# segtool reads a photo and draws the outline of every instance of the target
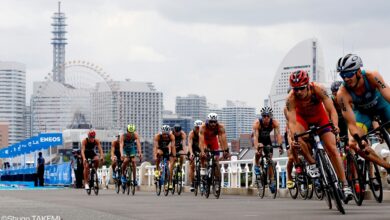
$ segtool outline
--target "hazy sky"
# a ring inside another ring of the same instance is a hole
[[[357,53],[362,57],[365,68],[380,70],[388,83],[390,78],[390,1],[369,1],[303,0],[299,1],[277,0],[270,1],[254,0],[88,0],[62,0],[62,9],[67,15],[68,44],[66,48],[66,60],[85,60],[101,66],[115,81],[127,78],[138,81],[153,81],[159,91],[164,92],[164,104],[166,109],[174,110],[175,96],[184,96],[191,93],[206,96],[209,102],[223,106],[227,99],[246,101],[249,106],[259,108],[267,96],[275,73],[282,59],[296,43],[316,36],[323,50],[327,74],[335,67],[336,60],[344,53],[352,52]],[[21,62],[27,64],[27,88],[28,98],[32,91],[32,81],[43,79],[52,68],[51,17],[57,9],[57,0],[0,0],[0,60]]]

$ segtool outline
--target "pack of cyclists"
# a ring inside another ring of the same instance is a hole
[[[311,151],[311,144],[306,137],[294,138],[295,134],[307,131],[310,126],[322,126],[332,122],[333,126],[326,127],[318,133],[340,183],[345,198],[349,198],[353,195],[351,188],[348,184],[342,160],[336,144],[340,137],[348,137],[347,145],[358,155],[384,168],[388,173],[387,179],[390,184],[390,164],[375,153],[366,137],[366,133],[379,126],[376,122],[378,117],[384,124],[390,120],[390,88],[382,75],[377,72],[363,69],[362,59],[354,54],[348,54],[338,59],[336,67],[342,80],[333,82],[331,86],[331,94],[329,94],[324,86],[319,83],[311,81],[308,73],[303,70],[293,71],[289,78],[290,88],[287,95],[284,111],[287,123],[283,140],[278,120],[274,119],[272,108],[267,106],[261,108],[261,117],[253,122],[252,142],[255,152],[254,173],[259,175],[261,165],[258,161],[262,154],[265,146],[274,146],[271,139],[272,131],[281,155],[284,151],[281,143],[285,142],[288,158],[287,171],[287,188],[294,188],[291,174],[293,166],[298,173],[305,169],[311,178],[316,178],[321,174]],[[187,135],[180,125],[169,126],[164,124],[154,137],[153,156],[156,166],[154,175],[157,179],[160,174],[160,162],[163,156],[169,156],[169,161],[170,182],[175,161],[180,157],[180,167],[187,158],[190,166],[189,172],[190,190],[194,191],[194,157],[200,157],[201,165],[200,174],[205,176],[205,163],[206,151],[225,150],[222,157],[229,158],[228,147],[224,125],[219,122],[217,113],[210,113],[205,121],[195,120],[193,129]],[[113,171],[120,164],[123,172],[130,162],[135,166],[135,156],[142,158],[140,139],[134,124],[128,124],[125,134],[120,135],[112,142],[111,157]],[[88,138],[82,141],[82,149],[81,153],[84,163],[84,179],[87,180],[89,168],[87,161],[88,157],[93,160],[93,166],[97,167],[103,155],[99,140],[95,138],[96,134],[92,129],[88,134]],[[302,167],[302,162],[297,154],[301,154],[306,162],[306,167]],[[112,176],[125,182],[126,178],[123,173],[119,176]],[[96,146],[99,150],[100,158],[93,151]],[[88,189],[88,183],[84,187]],[[272,148],[270,153],[272,158]]]

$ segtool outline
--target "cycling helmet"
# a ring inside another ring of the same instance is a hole
[[[273,112],[272,108],[267,106],[265,108],[264,106],[261,110],[261,116],[268,115],[271,117]]]
[[[218,121],[218,115],[215,113],[210,113],[207,118],[209,121]]]
[[[194,123],[194,127],[199,127],[204,123],[200,120],[196,120]]]
[[[340,81],[334,81],[331,85],[331,91],[333,92],[337,92],[338,91],[340,86],[341,86],[342,82]]]
[[[90,130],[88,133],[88,138],[95,138],[96,136],[96,132],[94,130]]]
[[[360,57],[354,54],[348,54],[343,57],[339,58],[339,59],[336,66],[338,72],[344,72],[357,70],[361,67],[364,66]]]
[[[170,131],[170,126],[168,125],[163,125],[161,128],[161,132],[166,134],[167,133],[171,132]]]
[[[173,128],[173,129],[175,132],[179,132],[183,129],[182,128],[180,124],[175,124]]]
[[[302,70],[299,70],[292,73],[291,74],[289,79],[290,85],[290,86],[294,88],[295,87],[299,87],[307,85],[309,82],[309,77],[306,71]]]
[[[133,124],[129,124],[127,127],[127,132],[128,132],[132,133],[136,131],[136,126]]]

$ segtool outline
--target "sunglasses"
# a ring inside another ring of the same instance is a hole
[[[307,85],[303,85],[305,86],[295,87],[293,87],[294,92],[295,92],[303,90],[307,88]]]
[[[212,124],[216,124],[217,122],[218,121],[210,120],[209,123]]]
[[[261,116],[264,117],[262,118],[268,117],[269,119],[270,115],[266,114]]]
[[[359,70],[352,70],[354,71],[340,72],[340,77],[344,79],[346,78],[350,78],[354,76],[357,72]]]

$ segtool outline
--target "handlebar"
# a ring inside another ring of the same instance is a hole
[[[297,143],[299,137],[314,133],[315,133],[320,130],[325,129],[325,128],[331,126],[333,130],[334,128],[334,124],[331,122],[328,123],[319,127],[312,127],[308,130],[304,132],[298,134],[294,134],[294,139]]]

